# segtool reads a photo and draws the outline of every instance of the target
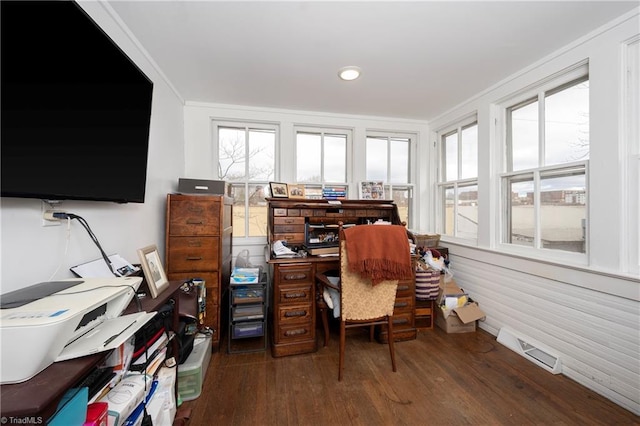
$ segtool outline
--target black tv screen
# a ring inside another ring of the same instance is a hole
[[[153,83],[74,1],[2,1],[1,8],[1,135],[0,146],[1,166],[0,184],[2,197],[22,197],[52,200],[65,199],[144,203],[146,180],[149,131]]]

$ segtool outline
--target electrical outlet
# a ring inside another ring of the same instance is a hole
[[[50,204],[43,201],[41,204],[41,215],[42,219],[41,221],[42,227],[61,226],[62,221],[53,217],[53,212],[58,211],[54,209]]]

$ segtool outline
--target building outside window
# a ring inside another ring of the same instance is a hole
[[[278,138],[278,130],[277,126],[261,124],[227,123],[218,123],[216,127],[217,131],[218,155],[218,172],[219,178],[230,183],[233,200],[233,216],[234,238],[245,237],[259,237],[266,236],[267,226],[267,204],[265,197],[269,197],[269,182],[275,180],[275,162],[276,142]]]
[[[502,242],[537,249],[549,249],[585,253],[587,240],[587,212],[588,194],[587,190],[589,147],[589,91],[588,68],[584,65],[557,79],[549,81],[519,99],[515,99],[505,108],[506,172],[501,175],[504,208]]]
[[[478,124],[475,116],[463,120],[438,132],[440,143],[440,160],[439,198],[438,203],[441,210],[439,229],[445,235],[477,240],[478,222]]]
[[[366,141],[366,181],[384,182],[385,198],[394,200],[399,210],[400,219],[406,223],[408,227],[412,227],[413,189],[411,174],[411,156],[412,142],[416,136],[400,134],[388,134],[368,131]]]

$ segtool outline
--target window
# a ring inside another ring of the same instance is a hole
[[[347,153],[351,138],[351,134],[348,130],[304,128],[298,127],[296,131],[296,182],[305,184],[305,193],[308,198],[322,198],[322,187],[334,187],[347,188]]]
[[[447,235],[471,239],[477,239],[478,215],[478,125],[475,115],[438,133],[440,142],[441,164],[439,190],[439,203],[442,213],[440,219],[440,232]]]
[[[506,108],[506,172],[502,176],[504,210],[502,242],[539,249],[561,250],[569,252],[586,253],[587,231],[587,179],[589,152],[589,81],[585,65],[526,94],[524,99],[517,101]]]
[[[265,197],[269,196],[269,187],[268,182],[275,180],[275,151],[278,134],[276,126],[232,123],[221,123],[217,125],[218,159],[218,172],[219,178],[228,182],[231,186],[233,201],[233,215],[234,237],[250,237],[265,236],[267,228],[267,207]]]
[[[400,219],[405,222],[411,227],[411,216],[413,193],[413,186],[411,182],[411,169],[410,164],[413,135],[394,135],[381,133],[369,132],[366,139],[366,181],[380,181],[385,182],[385,198],[394,200],[399,210]]]

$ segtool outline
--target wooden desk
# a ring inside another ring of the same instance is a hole
[[[317,351],[316,332],[316,297],[323,297],[316,294],[315,274],[332,269],[339,269],[337,257],[309,256],[305,258],[281,259],[272,257],[267,261],[272,269],[272,285],[270,309],[271,350],[274,357],[293,355]],[[351,224],[364,224],[382,220],[396,224],[401,224],[396,204],[391,200],[341,200],[340,204],[331,204],[326,200],[268,198],[268,243],[272,245],[275,240],[285,240],[291,246],[305,246],[306,225],[334,225],[340,222]],[[394,341],[415,339],[417,335],[414,319],[415,281],[407,281],[400,284],[394,315]],[[378,340],[385,342],[387,338],[386,326],[379,330]]]
[[[30,417],[35,424],[45,424],[55,412],[59,402],[68,389],[79,385],[86,376],[109,355],[108,351],[102,353],[60,362],[56,362],[29,380],[22,383],[0,386],[0,398],[2,403],[0,409],[0,416],[19,418]],[[167,289],[155,299],[148,297],[140,300],[142,310],[148,312],[155,311],[170,299],[175,299],[173,324],[176,329],[178,324],[179,297],[175,293],[179,291],[182,281],[172,281]],[[124,313],[133,313],[139,311],[134,299]],[[174,349],[177,349],[177,342],[174,338]],[[8,423],[12,423],[9,418]]]

